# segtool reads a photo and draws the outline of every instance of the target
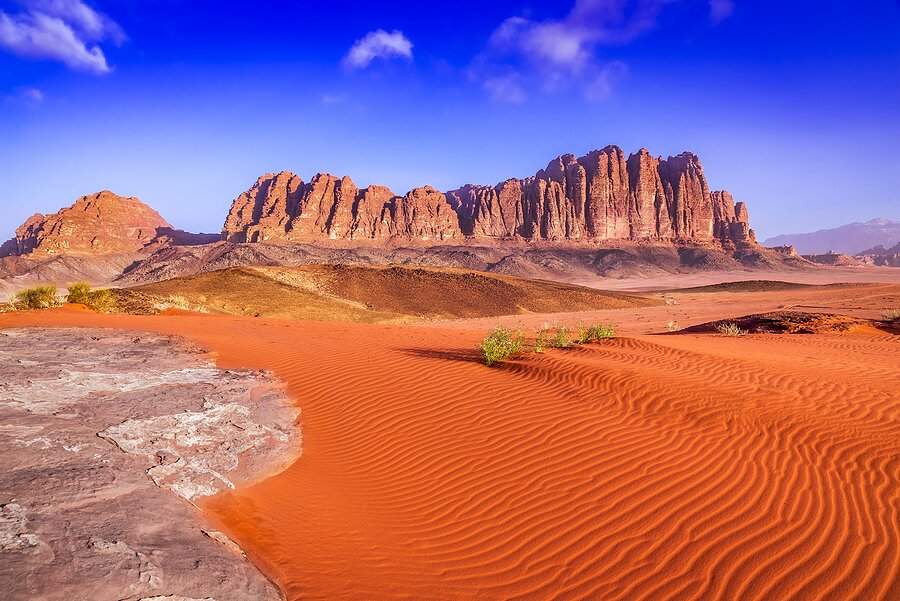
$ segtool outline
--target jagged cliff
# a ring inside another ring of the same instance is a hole
[[[225,239],[235,242],[314,242],[322,239],[388,241],[429,245],[463,241],[484,242],[506,240],[594,242],[622,240],[712,244],[728,249],[756,245],[745,204],[735,203],[729,192],[710,192],[699,158],[689,152],[665,159],[652,157],[645,148],[627,157],[616,145],[577,158],[573,155],[561,155],[531,178],[507,180],[493,187],[469,185],[443,194],[429,186],[417,188],[400,197],[382,185],[359,189],[350,178],[317,173],[307,184],[291,172],[265,175],[234,201],[224,226]]]

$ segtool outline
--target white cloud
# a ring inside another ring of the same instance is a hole
[[[735,9],[735,5],[733,0],[710,0],[709,4],[710,14],[710,19],[714,25],[720,23],[732,15]]]
[[[399,30],[388,32],[382,29],[378,29],[368,33],[354,43],[342,61],[345,66],[352,69],[365,68],[376,58],[400,58],[411,60],[413,56],[412,51],[413,43]]]
[[[625,44],[655,27],[660,11],[669,0],[576,0],[567,14],[559,19],[537,21],[517,16],[505,19],[491,36],[486,49],[476,61],[473,77],[483,82],[492,98],[497,99],[497,90],[510,90],[510,96],[521,102],[525,99],[525,89],[535,88],[545,92],[576,88],[589,100],[602,100],[611,94],[615,83],[625,75],[627,68],[621,61],[601,61],[597,56],[598,47]],[[520,75],[514,87],[509,74],[511,70]]]
[[[26,11],[10,15],[0,10],[0,46],[20,56],[31,58],[58,60],[71,68],[100,74],[108,73],[110,69],[103,51],[97,43],[107,40],[118,43],[125,41],[125,34],[115,22],[78,0],[31,0],[26,3]]]

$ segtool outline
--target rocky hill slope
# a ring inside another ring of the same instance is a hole
[[[573,155],[559,156],[533,177],[507,180],[494,186],[468,186],[445,193],[428,186],[417,188],[400,197],[384,186],[359,187],[349,178],[320,173],[307,182],[289,171],[261,176],[254,185],[235,199],[224,225],[224,236],[231,242],[293,242],[342,241],[426,245],[472,242],[482,244],[508,240],[567,242],[638,241],[711,244],[729,249],[756,245],[745,204],[735,203],[728,191],[711,192],[698,157],[688,152],[667,159],[653,158],[645,148],[627,157],[616,145],[577,158]]]
[[[19,255],[32,254],[38,256],[61,255],[105,255],[137,252],[156,238],[160,230],[173,228],[153,209],[135,197],[123,197],[105,190],[97,193],[79,198],[74,204],[51,215],[35,214],[17,229],[13,240],[4,245],[6,255]]]

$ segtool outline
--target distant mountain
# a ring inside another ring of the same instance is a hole
[[[876,218],[863,223],[853,223],[830,229],[826,229],[813,232],[781,235],[766,239],[763,244],[770,246],[794,245],[800,254],[822,254],[831,251],[853,255],[875,246],[880,246],[890,247],[900,242],[900,222],[882,218]]]

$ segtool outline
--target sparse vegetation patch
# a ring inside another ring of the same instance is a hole
[[[515,332],[503,327],[496,327],[481,343],[480,348],[485,365],[490,366],[502,361],[508,359],[521,352],[523,345],[523,338],[520,332]]]
[[[890,309],[885,311],[882,315],[883,321],[895,321],[900,320],[900,309]]]
[[[533,349],[535,353],[543,353],[545,350],[550,340],[550,329],[547,327],[543,327],[537,331]]]
[[[82,304],[97,312],[104,313],[112,312],[116,310],[116,299],[110,290],[104,289],[92,290],[90,286],[85,281],[69,285],[67,299],[68,303]]]
[[[20,291],[15,295],[14,304],[16,309],[26,310],[31,309],[46,309],[58,306],[61,304],[58,296],[56,287],[51,285],[46,285],[27,289]]]
[[[568,348],[572,346],[572,339],[569,330],[563,326],[558,326],[551,342],[554,348]]]
[[[740,328],[739,326],[731,322],[721,323],[716,326],[716,330],[723,335],[733,337],[738,337],[747,335],[748,331]]]
[[[612,338],[616,335],[612,325],[594,324],[589,326],[580,328],[577,339],[577,343],[584,344]]]

